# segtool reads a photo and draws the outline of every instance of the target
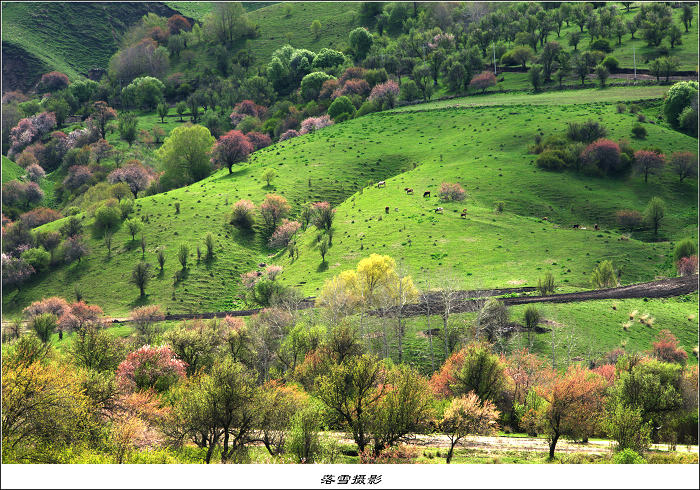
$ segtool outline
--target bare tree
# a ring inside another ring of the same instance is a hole
[[[450,335],[448,320],[452,312],[459,302],[459,283],[457,278],[452,273],[444,272],[441,275],[441,279],[438,284],[438,288],[436,305],[443,322],[443,331],[445,360],[449,357],[451,350],[450,341],[449,343]]]

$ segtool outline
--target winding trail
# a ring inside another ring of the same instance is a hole
[[[686,295],[698,291],[698,274],[635,284],[614,288],[541,296],[505,297],[502,301],[507,305],[516,305],[534,303],[563,303],[610,299],[649,298],[659,298]],[[481,298],[516,293],[525,293],[535,291],[535,287],[522,287],[518,288],[501,288],[497,289],[457,291],[451,313],[477,311],[483,303]],[[227,316],[251,316],[261,311],[261,308],[245,310],[236,310],[212,312],[205,312],[194,314],[171,314],[165,316],[165,320],[205,319],[220,318]],[[408,305],[403,308],[403,317],[426,315],[429,311],[434,314],[440,311],[440,297],[437,293],[428,295],[426,300],[420,303]],[[307,309],[314,306],[314,297],[307,297],[298,304],[298,309]],[[384,315],[391,316],[396,315],[397,309],[382,312],[376,311],[369,313],[376,316]],[[107,322],[122,323],[131,321],[126,317],[108,318]]]

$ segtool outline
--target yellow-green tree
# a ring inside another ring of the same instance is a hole
[[[186,125],[175,128],[165,140],[162,146],[156,151],[156,155],[162,162],[165,171],[160,180],[163,189],[169,189],[191,184],[208,176],[211,169],[209,155],[215,140],[206,127],[198,125]]]

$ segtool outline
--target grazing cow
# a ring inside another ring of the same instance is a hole
[[[425,191],[423,195],[424,199],[426,197],[431,197],[431,192],[429,191]]]
[[[580,229],[580,225],[578,224],[574,224],[573,227],[575,229]]]
[[[598,231],[599,230],[599,226],[598,224],[594,224],[594,230]]]
[[[467,213],[467,209],[466,208],[462,210],[460,217],[462,218],[466,218]]]
[[[443,213],[444,209],[443,207],[439,207],[434,210],[437,213]]]
[[[413,194],[414,191],[413,188],[406,188],[404,189],[407,194]]]
[[[386,184],[385,181],[379,181],[377,184],[377,188],[385,187]]]
[[[390,210],[389,206],[386,206],[385,209],[385,213],[388,214],[389,214],[389,208]]]

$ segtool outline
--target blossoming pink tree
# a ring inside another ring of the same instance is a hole
[[[185,376],[186,363],[178,359],[170,347],[166,346],[155,347],[145,345],[129,354],[125,360],[118,366],[116,375],[118,387],[126,393],[148,389],[153,389],[159,392],[164,392]]]

